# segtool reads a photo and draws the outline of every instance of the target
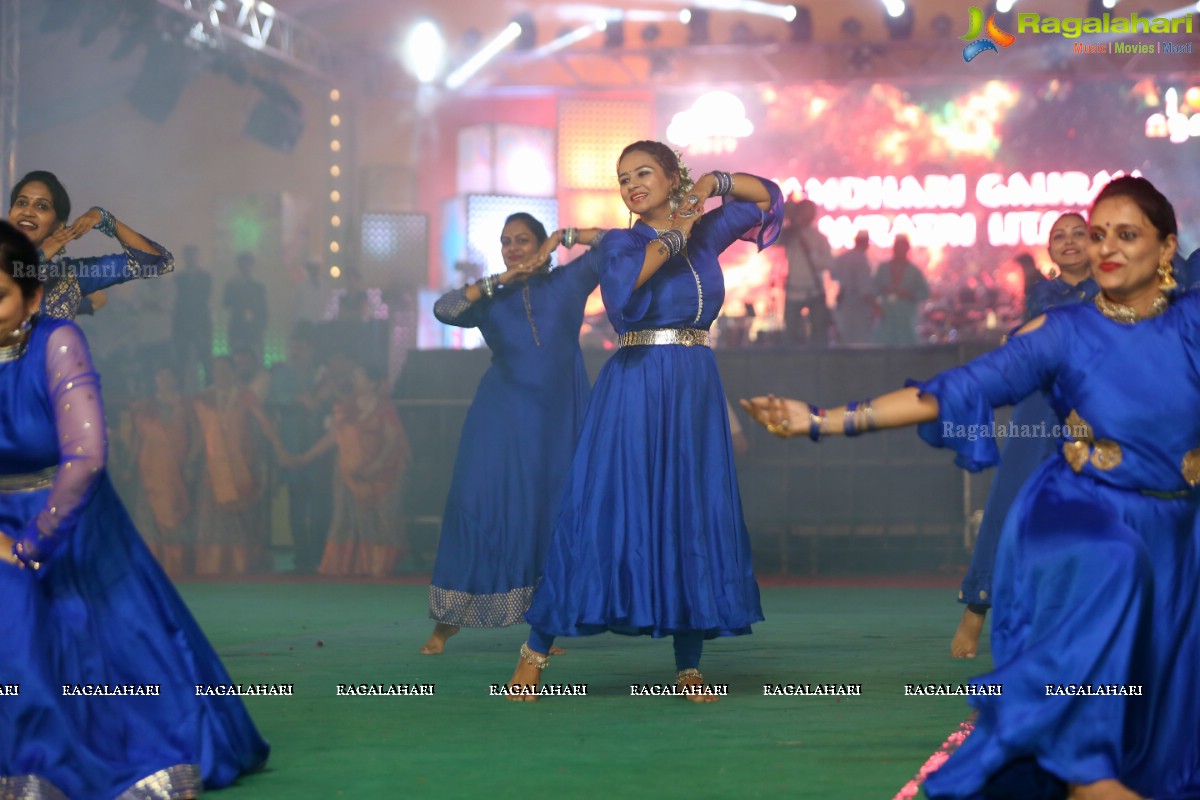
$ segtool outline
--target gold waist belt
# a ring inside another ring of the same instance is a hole
[[[35,473],[0,475],[0,493],[11,493],[33,491],[48,488],[52,485],[58,467],[55,465],[39,471]]]
[[[627,332],[620,335],[619,340],[619,347],[657,345],[682,345],[686,347],[698,345],[707,347],[709,342],[709,334],[708,330],[689,328],[679,329],[652,329]]]

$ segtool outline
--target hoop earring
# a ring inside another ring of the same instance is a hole
[[[1173,264],[1168,260],[1164,260],[1158,267],[1157,272],[1159,279],[1159,289],[1164,292],[1174,290],[1178,285],[1173,273]]]
[[[25,318],[19,327],[8,333],[9,338],[16,340],[21,338],[28,334],[31,328],[31,323],[32,315]]]

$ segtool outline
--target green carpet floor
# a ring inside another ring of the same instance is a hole
[[[708,643],[702,667],[709,683],[728,683],[730,697],[704,706],[669,697],[630,697],[629,684],[673,681],[671,642],[609,635],[559,641],[569,652],[554,659],[544,675],[545,683],[587,683],[589,696],[546,698],[536,704],[509,703],[488,694],[488,686],[509,678],[527,629],[464,630],[438,658],[417,653],[432,625],[426,618],[426,586],[313,583],[183,584],[182,593],[237,682],[294,684],[295,696],[247,698],[248,707],[273,749],[268,768],[218,795],[223,798],[358,799],[417,797],[464,798],[795,798],[819,800],[891,800],[968,713],[962,697],[904,697],[905,683],[959,683],[990,666],[986,642],[974,662],[949,659],[949,640],[961,611],[952,589],[858,588],[764,588],[765,621],[751,635]],[[862,684],[862,696],[835,698],[762,696],[765,683]],[[429,697],[337,697],[336,684],[433,683],[437,694]]]

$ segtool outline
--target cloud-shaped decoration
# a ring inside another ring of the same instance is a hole
[[[667,129],[667,139],[676,146],[685,148],[700,140],[719,138],[746,138],[754,132],[754,125],[747,119],[744,105],[738,97],[726,91],[711,91],[700,96],[689,109],[676,113]]]

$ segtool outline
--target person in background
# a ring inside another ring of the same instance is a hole
[[[233,362],[229,357],[214,358],[213,386],[193,398],[193,406],[203,444],[204,467],[197,507],[195,569],[197,575],[246,574],[268,568],[269,527],[264,526],[262,509],[266,485],[266,461],[261,442],[268,441],[281,453],[283,448],[273,425],[264,413],[254,392],[239,382]]]
[[[836,257],[831,275],[839,284],[836,315],[838,331],[841,343],[849,345],[866,344],[872,342],[872,326],[876,310],[876,301],[872,277],[872,268],[867,256],[870,240],[867,231],[861,231],[856,235],[854,247]]]
[[[436,625],[420,652],[432,656],[443,652],[447,639],[464,627],[502,627],[521,622],[538,582],[565,478],[588,397],[589,385],[579,341],[586,302],[598,284],[600,263],[595,246],[602,240],[603,230],[566,228],[548,235],[542,222],[522,211],[507,218],[498,238],[505,271],[444,294],[435,305],[435,316],[445,324],[479,329],[493,354],[491,366],[481,380],[463,425],[429,592],[429,615]],[[551,255],[560,245],[568,249],[578,243],[594,247],[583,257],[551,270]]]
[[[154,373],[154,394],[131,403],[127,418],[131,424],[129,448],[136,460],[142,491],[138,520],[145,520],[140,529],[148,546],[169,576],[178,577],[190,572],[189,531],[188,525],[192,511],[189,464],[198,453],[195,447],[195,423],[191,404],[180,391],[177,374],[172,366],[162,365]]]
[[[828,346],[832,320],[825,293],[825,276],[834,264],[829,240],[814,226],[818,209],[814,201],[807,199],[786,206],[786,223],[781,238],[788,265],[786,287],[785,316],[785,329],[789,342],[795,345]]]
[[[175,298],[171,321],[171,335],[183,389],[192,392],[208,384],[212,374],[213,324],[211,305],[212,282],[211,273],[199,266],[198,247],[189,244],[184,246],[182,253],[182,268],[175,277]]]
[[[1041,463],[1054,454],[1057,442],[1052,433],[1059,420],[1043,393],[1035,392],[1017,403],[1012,411],[1011,428],[1017,431],[1045,431],[1041,436],[1021,436],[1007,441],[990,490],[969,568],[959,593],[959,602],[966,605],[951,644],[951,655],[956,658],[975,658],[986,614],[993,602],[992,579],[998,542],[1008,513],[1021,488]],[[1051,229],[1048,250],[1051,260],[1059,267],[1060,275],[1053,280],[1044,280],[1036,285],[1026,300],[1029,317],[1026,322],[1043,314],[1050,308],[1093,300],[1099,288],[1091,276],[1087,222],[1078,213],[1066,213],[1058,218]]]
[[[879,266],[874,277],[875,292],[881,315],[875,334],[875,343],[888,346],[909,346],[918,344],[917,327],[920,304],[930,296],[929,286],[921,270],[907,258],[910,248],[909,240],[904,234],[895,236],[892,258]]]
[[[264,357],[264,340],[268,317],[268,310],[265,286],[253,277],[254,257],[250,252],[242,252],[237,255],[237,274],[224,285],[223,306],[228,313],[227,348],[230,353],[246,347],[260,360]]]
[[[286,362],[271,365],[268,404],[276,419],[282,445],[290,453],[304,453],[321,440],[326,431],[325,423],[330,410],[326,389],[328,372],[318,361],[312,338],[315,334],[312,328],[298,327],[289,338]],[[288,467],[285,462],[281,477],[288,487],[288,518],[294,546],[294,571],[298,574],[312,574],[321,562],[332,515],[333,460],[327,453],[302,466]]]
[[[395,407],[385,389],[381,375],[371,375],[360,363],[349,366],[350,383],[333,403],[332,427],[315,445],[298,457],[286,456],[281,459],[286,467],[302,467],[313,462],[323,454],[336,448],[337,455],[333,479],[333,513],[323,557],[317,571],[322,575],[384,577],[391,576],[408,552],[403,505],[404,478],[410,456],[407,437]]]
[[[1034,298],[1041,290],[1041,286],[1048,282],[1045,276],[1038,267],[1034,258],[1028,253],[1021,252],[1012,259],[1020,267],[1023,280],[1023,290],[1025,313],[1025,318],[1030,319],[1034,317]]]

